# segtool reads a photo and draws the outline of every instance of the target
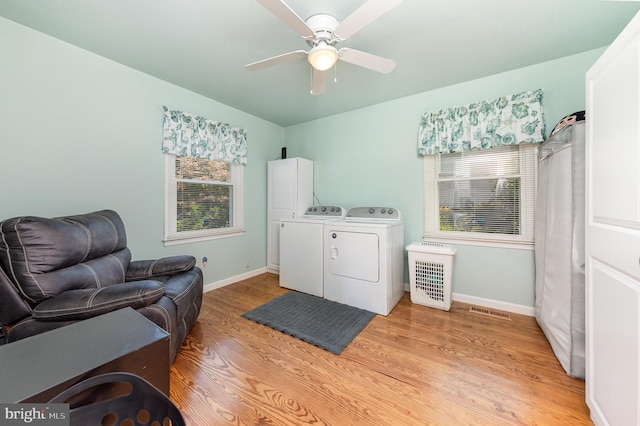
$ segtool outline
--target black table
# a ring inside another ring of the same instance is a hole
[[[144,378],[168,396],[169,392],[169,334],[149,320],[130,308],[126,308],[0,346],[0,402],[15,403],[21,402],[38,403],[47,402],[63,390],[84,379],[99,374],[116,371],[130,372]]]

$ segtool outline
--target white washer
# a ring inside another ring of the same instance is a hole
[[[404,294],[403,269],[404,226],[401,213],[396,208],[380,207],[358,207],[348,210],[344,222],[326,223],[324,227],[324,298],[384,315],[388,315]]]
[[[343,221],[345,216],[345,210],[337,206],[313,206],[308,208],[302,218],[280,219],[280,259],[279,282],[280,286],[323,298],[324,291],[323,276],[324,271],[323,262],[323,231],[325,223],[336,221]]]

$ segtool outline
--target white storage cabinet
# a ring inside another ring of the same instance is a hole
[[[296,158],[268,161],[268,205],[267,209],[268,215],[267,244],[267,271],[274,273],[279,273],[279,236],[281,219],[302,217],[308,207],[313,206],[313,162],[308,159]]]

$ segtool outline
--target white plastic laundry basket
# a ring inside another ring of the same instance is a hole
[[[407,246],[410,277],[410,294],[412,302],[449,311],[451,304],[453,259],[457,249],[449,245],[436,242],[422,241],[413,243]]]

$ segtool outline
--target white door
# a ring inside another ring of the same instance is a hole
[[[640,311],[640,54],[640,13],[620,35],[587,73],[586,204],[586,393],[592,419],[596,425],[640,425],[640,366]]]
[[[296,157],[291,159],[272,161],[268,163],[268,180],[270,196],[268,200],[268,209],[283,217],[289,215],[296,210],[297,197],[297,176],[298,170]]]

